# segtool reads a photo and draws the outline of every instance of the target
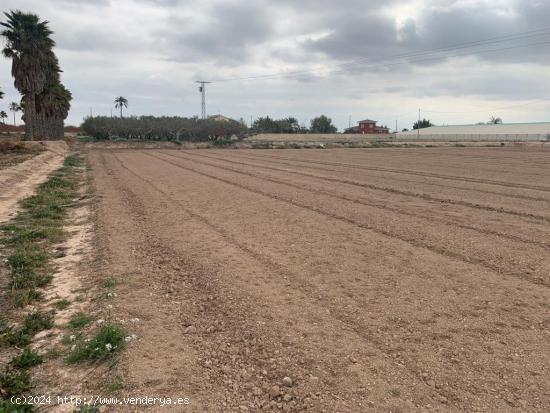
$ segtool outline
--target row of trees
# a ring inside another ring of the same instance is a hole
[[[28,139],[63,138],[64,130],[63,125],[69,111],[72,98],[70,91],[61,83],[60,76],[61,71],[58,60],[53,50],[55,43],[51,36],[53,32],[49,29],[47,21],[41,21],[37,15],[16,10],[5,14],[6,22],[0,22],[3,29],[0,34],[5,40],[5,46],[2,52],[4,56],[12,60],[12,67],[11,72],[14,79],[14,86],[22,94],[22,101],[20,107],[23,112],[23,119],[25,123],[25,133]]]
[[[268,116],[259,118],[252,124],[251,131],[253,133],[284,133],[288,134],[297,133],[337,133],[337,128],[333,125],[332,120],[324,115],[322,115],[312,120],[309,128],[300,125],[297,119],[293,117],[289,117],[280,119],[273,119]]]
[[[240,122],[231,120],[225,121],[206,119],[175,117],[134,116],[117,118],[105,116],[87,117],[81,126],[82,130],[88,135],[100,140],[116,138],[127,139],[146,140],[204,141],[230,138],[234,135],[238,137],[244,137],[247,132],[246,126]]]

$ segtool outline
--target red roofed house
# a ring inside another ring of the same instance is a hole
[[[376,121],[367,119],[365,120],[359,121],[358,132],[358,133],[365,134],[389,134],[389,128],[381,126],[376,126]]]

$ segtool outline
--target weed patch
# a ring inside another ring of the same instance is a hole
[[[84,327],[90,323],[93,319],[93,317],[89,315],[83,313],[79,313],[74,315],[68,323],[67,326],[71,329],[79,329]]]
[[[107,289],[112,288],[114,288],[117,284],[117,280],[113,277],[106,277],[102,282],[102,287]]]
[[[31,389],[31,385],[30,374],[26,371],[22,371],[7,369],[6,371],[0,374],[0,394],[6,398],[23,393]]]
[[[11,279],[8,285],[15,306],[22,307],[40,298],[40,294],[36,290],[47,285],[52,279],[49,261],[51,257],[50,248],[53,244],[61,241],[63,237],[63,221],[65,217],[67,208],[72,200],[76,197],[79,178],[73,169],[81,164],[81,159],[75,155],[66,157],[63,167],[59,169],[47,180],[39,186],[35,194],[21,201],[22,210],[11,224],[0,227],[3,236],[1,242],[10,248],[10,255],[6,258],[11,274]]]
[[[9,400],[0,399],[0,412],[4,413],[30,413],[34,411],[34,405],[29,404],[25,403],[18,404],[14,404]]]
[[[58,310],[63,310],[70,306],[70,301],[69,301],[65,299],[60,299],[62,300],[59,300],[54,303],[54,307]]]
[[[42,363],[44,359],[38,354],[34,351],[29,348],[25,348],[21,354],[13,358],[10,363],[14,368],[21,369],[27,369]]]
[[[9,344],[21,347],[30,344],[33,336],[40,331],[50,329],[53,327],[53,313],[49,312],[45,313],[37,311],[36,312],[32,312],[27,315],[22,325],[17,328],[13,329],[6,334],[3,340],[4,341]]]
[[[108,358],[121,349],[124,343],[125,332],[120,327],[113,325],[102,325],[96,335],[88,341],[84,340],[77,343],[67,359],[68,363],[76,363],[86,361],[102,360]]]

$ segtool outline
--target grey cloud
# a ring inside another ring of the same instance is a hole
[[[399,28],[391,17],[383,16],[372,10],[358,12],[353,15],[343,15],[329,23],[330,34],[323,38],[304,42],[304,49],[313,52],[324,52],[327,56],[340,60],[354,60],[368,57],[375,60],[418,51],[425,51],[527,31],[546,26],[550,18],[550,3],[534,0],[528,1],[518,0],[511,3],[507,14],[488,3],[474,5],[460,6],[451,1],[447,1],[448,7],[443,7],[441,1],[433,2],[421,12],[417,21],[409,18]],[[420,65],[433,65],[441,63],[448,56],[468,54],[479,56],[481,60],[504,62],[517,62],[519,57],[530,62],[550,62],[550,45],[540,45],[530,48],[520,47],[493,53],[487,51],[546,41],[550,40],[548,34],[546,36],[527,38],[520,41],[501,43],[441,53],[442,59],[431,59],[419,57],[410,60],[418,60]]]
[[[252,48],[259,46],[270,39],[274,32],[273,22],[270,18],[268,8],[263,2],[252,4],[232,2],[212,6],[208,15],[208,21],[202,27],[189,30],[185,27],[189,18],[173,18],[168,23],[168,28],[158,32],[166,39],[167,47],[171,50],[174,60],[185,62],[194,59],[210,59],[214,61],[222,61],[231,65],[239,63],[244,63]]]

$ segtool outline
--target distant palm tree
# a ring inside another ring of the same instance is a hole
[[[8,116],[8,115],[5,111],[1,110],[3,111],[0,111],[0,117],[2,120],[2,122],[5,126],[5,120]]]
[[[21,111],[22,109],[22,107],[16,102],[11,102],[9,106],[9,110],[13,112],[14,122],[14,126],[16,126],[16,112]]]
[[[0,98],[1,100],[4,96],[4,93],[1,89],[0,91]]]
[[[122,114],[123,108],[127,108],[128,106],[128,100],[125,98],[121,96],[119,96],[114,100],[115,104],[115,108],[116,108],[120,109],[120,116],[122,119]]]

